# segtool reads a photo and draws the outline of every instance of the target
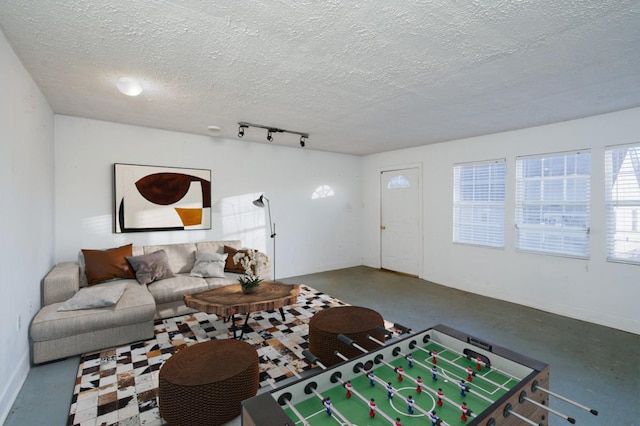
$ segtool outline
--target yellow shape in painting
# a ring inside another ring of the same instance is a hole
[[[202,208],[177,208],[176,206],[175,210],[180,217],[183,224],[185,226],[199,225],[202,224]]]

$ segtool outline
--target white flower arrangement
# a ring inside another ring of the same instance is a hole
[[[262,268],[267,266],[269,262],[269,258],[266,254],[262,253],[257,250],[249,249],[247,253],[241,252],[237,252],[233,257],[234,263],[238,263],[243,267],[245,274],[237,279],[244,289],[250,289],[257,288],[263,279],[258,276],[257,271]]]

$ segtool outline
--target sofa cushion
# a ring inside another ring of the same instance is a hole
[[[190,276],[203,278],[208,277],[224,278],[225,276],[224,271],[227,255],[213,252],[209,252],[197,251],[195,264],[190,273]]]
[[[59,307],[57,311],[67,311],[84,309],[99,308],[116,304],[124,293],[127,282],[122,279],[116,283],[106,283],[94,285],[90,287],[86,287],[81,289]]]
[[[196,242],[196,248],[198,252],[202,251],[209,252],[224,253],[224,246],[227,246],[236,249],[242,248],[242,244],[240,240],[227,240],[223,241],[214,241]]]
[[[93,285],[102,282],[115,279],[130,279],[135,277],[131,267],[125,258],[132,255],[132,243],[121,247],[103,250],[99,250],[81,249],[84,259],[84,267],[88,285]]]
[[[69,311],[57,311],[63,303],[56,303],[45,306],[36,314],[31,325],[31,336],[34,341],[47,341],[80,334],[93,332],[99,330],[148,321],[154,317],[156,305],[151,295],[145,286],[141,286],[134,280],[127,280],[125,291],[117,304],[103,308]]]
[[[141,284],[149,284],[156,281],[168,278],[171,278],[175,276],[170,268],[167,256],[163,249],[152,253],[136,256],[130,256],[126,258],[127,260],[135,271],[135,279]]]
[[[157,304],[163,304],[182,300],[184,294],[195,293],[206,290],[209,288],[206,280],[202,278],[192,277],[186,274],[177,274],[175,277],[157,281],[148,285],[147,287]]]
[[[173,273],[175,274],[182,273],[189,273],[193,267],[195,262],[196,247],[196,243],[177,243],[179,244],[156,245],[143,246],[144,254],[148,254],[162,250],[164,250],[168,258],[169,264]]]

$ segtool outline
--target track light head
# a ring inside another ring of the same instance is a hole
[[[245,130],[248,127],[246,126],[240,125],[239,128],[238,133],[238,137],[241,138],[244,136]]]
[[[268,130],[267,135],[267,140],[270,142],[272,142],[273,138],[272,135],[271,130]]]
[[[306,138],[305,136],[301,136],[300,139],[300,145],[301,147],[305,147],[306,143]]]

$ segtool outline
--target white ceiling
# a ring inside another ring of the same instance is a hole
[[[236,138],[239,120],[311,134],[306,149],[356,154],[366,154],[544,124],[640,106],[640,0],[405,0],[401,1],[319,0],[276,1],[196,0],[0,0],[0,24],[8,40],[56,113],[206,135],[209,124],[222,126],[221,137]],[[116,89],[117,78],[127,75],[141,78],[145,92],[136,99],[122,95]],[[277,133],[272,143],[298,147],[298,136]],[[267,144],[265,130],[251,128],[243,139]]]

